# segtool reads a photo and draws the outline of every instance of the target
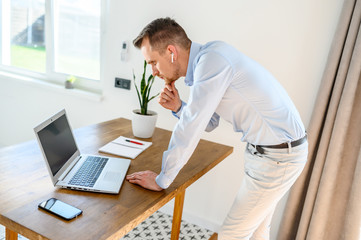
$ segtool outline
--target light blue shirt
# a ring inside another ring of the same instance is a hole
[[[185,81],[190,88],[190,94],[187,105],[184,101],[180,110],[175,115],[180,119],[175,127],[167,151],[163,152],[162,169],[156,180],[157,184],[164,189],[168,187],[191,156],[199,141],[203,131],[211,131],[218,126],[220,118],[232,124],[234,131],[242,133],[242,141],[258,145],[274,145],[299,139],[305,135],[305,129],[298,112],[285,90],[269,72],[259,64],[226,43],[217,41],[202,45],[192,42]]]

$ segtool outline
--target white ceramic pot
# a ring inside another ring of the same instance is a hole
[[[141,115],[139,109],[135,109],[137,110],[133,110],[132,117],[132,128],[133,134],[135,137],[144,138],[149,138],[153,135],[156,123],[157,117],[157,113],[153,111],[149,110],[147,111],[148,115]]]

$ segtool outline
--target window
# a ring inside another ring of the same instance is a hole
[[[0,21],[1,25],[0,42],[0,67],[2,70],[27,76],[36,77],[45,80],[62,84],[68,76],[73,75],[79,79],[76,84],[86,89],[96,89],[99,84],[100,76],[101,26],[101,0],[0,0],[0,6],[1,16]]]

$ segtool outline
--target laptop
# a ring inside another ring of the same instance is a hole
[[[77,190],[99,192],[115,194],[119,193],[120,189],[125,177],[130,164],[130,159],[114,158],[102,156],[85,154],[81,154],[78,148],[75,140],[64,109],[63,109],[34,128],[35,133],[41,150],[47,166],[48,171],[54,186],[64,188]]]

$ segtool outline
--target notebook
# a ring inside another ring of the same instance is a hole
[[[121,136],[105,145],[99,149],[99,152],[102,152],[130,158],[134,159],[141,153],[145,150],[152,145],[152,142],[143,141],[136,139],[128,138]]]
[[[119,193],[120,189],[125,177],[130,164],[130,159],[114,158],[88,154],[81,154],[78,148],[75,140],[64,109],[44,121],[34,128],[35,133],[47,167],[50,176],[54,186],[59,187],[77,190],[99,192],[115,194]]]

